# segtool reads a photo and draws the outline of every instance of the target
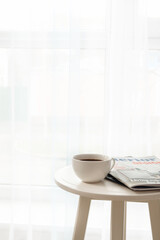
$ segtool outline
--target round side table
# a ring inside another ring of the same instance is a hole
[[[112,201],[111,206],[111,240],[126,240],[126,205],[127,201],[136,202],[148,202],[151,223],[153,240],[160,240],[160,191],[133,191],[122,185],[114,183],[110,181],[106,180],[96,183],[88,184],[90,183],[84,183],[75,175],[71,166],[62,169],[58,171],[55,175],[55,181],[58,186],[63,189],[74,194],[79,195],[79,202],[73,236],[72,240],[84,240],[85,233],[87,222],[91,199],[98,200],[108,200]]]

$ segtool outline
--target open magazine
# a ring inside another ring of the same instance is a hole
[[[106,177],[106,179],[112,180],[112,181],[121,183],[125,185],[129,188],[133,190],[155,190],[160,189],[160,159],[154,156],[137,158],[132,157],[114,158],[115,160],[115,165],[114,167]]]

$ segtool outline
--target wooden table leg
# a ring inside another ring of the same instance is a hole
[[[149,201],[148,203],[150,215],[150,217],[152,232],[153,240],[160,240],[160,200],[151,200],[153,201]]]
[[[110,239],[113,240],[125,240],[126,238],[126,202],[122,201],[112,201],[111,210],[111,235]]]
[[[79,203],[78,207],[76,220],[74,230],[73,236],[72,240],[84,240],[84,239],[86,228],[88,217],[88,216],[90,205],[91,200],[89,198],[81,197],[80,195],[79,199]]]

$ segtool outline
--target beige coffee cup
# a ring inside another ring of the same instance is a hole
[[[108,157],[109,156],[98,154],[77,154],[79,155],[75,155],[72,160],[72,164],[75,174],[84,182],[90,183],[94,182],[98,182],[102,180],[103,180],[113,167],[115,163],[115,160]]]

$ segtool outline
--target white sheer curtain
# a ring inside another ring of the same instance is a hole
[[[83,152],[93,152],[114,155],[138,155],[159,154],[158,144],[160,135],[157,129],[153,124],[155,117],[157,126],[159,122],[155,116],[158,111],[152,111],[155,104],[155,92],[151,91],[152,81],[148,78],[147,67],[147,40],[146,1],[142,0],[54,0],[31,0],[26,1],[18,0],[0,2],[0,160],[1,164],[0,173],[0,235],[5,240],[42,240],[40,239],[51,240],[71,239],[76,209],[77,197],[66,193],[56,187],[54,181],[54,172],[61,167],[71,163],[72,154]],[[109,204],[104,206],[107,211],[104,215],[103,202],[93,203],[94,212],[90,216],[86,239],[94,234],[95,238],[101,235],[105,239],[109,232],[109,227],[105,228],[105,225],[109,224]],[[141,235],[146,240],[149,235],[147,231],[149,224],[145,206],[137,205],[132,205],[128,211],[137,208],[143,212],[138,222],[133,212],[129,215],[128,232],[130,239],[137,238],[133,230],[141,228],[145,230]]]
[[[111,155],[138,155],[151,154],[149,117],[150,115],[149,105],[150,101],[149,96],[149,86],[147,70],[147,10],[145,1],[115,1],[111,1],[112,7],[110,28],[109,43],[106,49],[109,51],[109,55],[107,67],[108,71],[106,75],[106,95],[109,95],[108,99],[108,104],[106,108],[106,119],[108,122],[108,131],[106,135],[108,143],[108,149],[105,151],[111,151]]]

